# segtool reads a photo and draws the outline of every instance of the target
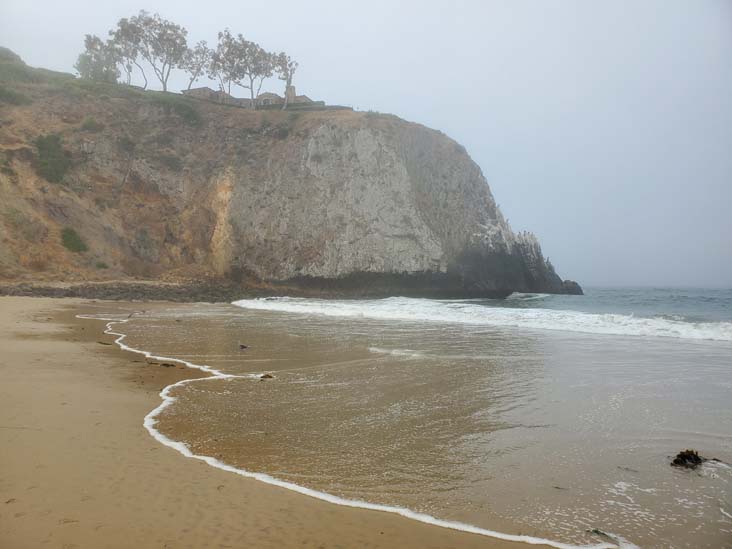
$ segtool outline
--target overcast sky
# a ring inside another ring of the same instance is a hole
[[[588,285],[679,285],[732,287],[732,0],[411,1],[407,0],[254,2],[245,0],[208,2],[100,0],[0,0],[0,44],[15,50],[28,64],[71,72],[86,32],[104,36],[120,17],[131,16],[144,7],[188,28],[190,42],[205,39],[214,44],[217,32],[226,27],[273,51],[287,51],[301,63],[295,81],[298,92],[332,103],[391,113],[441,130],[464,145],[482,169],[505,216],[515,230],[533,230],[561,275]],[[268,89],[281,93],[281,82],[273,78]],[[172,88],[184,87],[182,75]]]

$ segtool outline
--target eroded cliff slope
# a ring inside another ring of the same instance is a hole
[[[562,282],[543,256],[534,236],[514,233],[501,215],[480,170],[460,145],[439,132],[387,115],[340,110],[307,112],[253,111],[122,86],[94,84],[5,60],[0,66],[0,277],[9,280],[90,280],[140,278],[174,280],[218,280],[300,292],[378,295],[502,296],[514,291],[565,292],[577,289]]]

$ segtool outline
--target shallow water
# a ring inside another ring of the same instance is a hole
[[[172,439],[184,441],[195,454],[215,456],[224,463],[346,498],[404,507],[438,517],[514,534],[521,533],[569,543],[596,543],[605,540],[586,531],[595,528],[618,535],[644,547],[732,547],[732,468],[710,462],[694,473],[669,467],[670,457],[685,446],[732,463],[732,342],[695,338],[700,333],[723,337],[727,328],[724,315],[666,318],[668,311],[630,317],[627,313],[559,310],[543,307],[491,303],[393,299],[376,302],[322,302],[315,300],[255,300],[234,305],[190,305],[142,314],[115,330],[128,334],[125,344],[236,374],[271,371],[274,380],[209,379],[173,389],[176,402],[160,414],[157,428]],[[655,335],[607,334],[606,326],[626,328],[639,318],[654,323]],[[596,333],[576,329],[579,313],[601,316],[607,324],[591,318]],[[565,323],[559,329],[537,327],[551,318]],[[519,296],[513,300],[542,301],[543,296]],[[662,321],[689,324],[670,329]]]

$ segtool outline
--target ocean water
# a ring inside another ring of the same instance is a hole
[[[212,377],[171,386],[164,391],[164,404],[149,415],[145,423],[152,434],[185,454],[206,459],[209,463],[338,503],[381,508],[422,520],[492,535],[551,541],[555,546],[578,545],[664,547],[732,547],[732,405],[732,294],[731,290],[590,288],[585,296],[514,295],[505,300],[438,300],[395,298],[379,300],[249,299],[221,305],[194,304],[144,312],[109,326],[127,346],[208,369]],[[672,456],[688,446],[713,459],[694,472],[669,467]],[[261,381],[264,371],[275,377]]]
[[[307,314],[320,314],[335,317],[356,317],[386,320],[425,322],[445,322],[472,325],[563,331],[581,333],[634,336],[638,335],[675,338],[732,341],[732,290],[664,289],[588,289],[586,296],[574,296],[539,294],[514,294],[503,300],[435,300],[400,298],[391,298],[376,300],[321,300],[290,298],[274,298],[237,301],[235,305],[252,310],[263,310]]]

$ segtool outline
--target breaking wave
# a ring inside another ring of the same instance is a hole
[[[397,297],[375,300],[327,300],[300,298],[279,297],[238,300],[232,303],[240,308],[325,316],[420,322],[440,322],[539,330],[550,330],[608,335],[662,337],[696,340],[732,341],[732,322],[691,322],[680,317],[658,316],[645,318],[626,314],[603,314],[564,310],[533,308],[513,308],[505,306],[492,306],[483,301],[452,301]]]

